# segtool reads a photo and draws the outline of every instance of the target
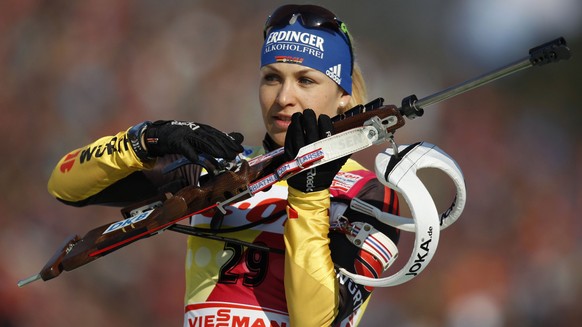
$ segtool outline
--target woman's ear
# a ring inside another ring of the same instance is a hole
[[[347,107],[350,102],[352,96],[344,92],[340,97],[338,104],[338,113],[342,113],[348,109]]]

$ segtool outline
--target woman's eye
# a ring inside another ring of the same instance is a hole
[[[299,82],[300,84],[309,85],[314,83],[314,81],[312,79],[304,77],[300,78],[299,77]]]
[[[267,74],[262,78],[267,82],[276,82],[280,80],[280,78],[275,74]]]

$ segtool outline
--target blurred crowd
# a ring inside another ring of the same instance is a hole
[[[103,135],[110,135],[144,120],[179,119],[206,123],[225,131],[242,131],[248,144],[259,144],[264,134],[257,101],[259,54],[265,17],[282,1],[163,1],[99,0],[77,1],[8,0],[0,2],[0,130],[2,134],[0,172],[0,327],[55,326],[181,326],[183,314],[185,236],[169,232],[134,244],[51,281],[16,287],[17,280],[36,274],[69,234],[83,234],[93,228],[122,218],[117,207],[71,208],[59,203],[46,192],[46,183],[55,164],[64,154]],[[398,106],[401,99],[413,93],[420,98],[526,56],[529,48],[563,35],[574,52],[571,60],[525,71],[431,107],[423,117],[409,121],[396,134],[396,142],[404,144],[423,140],[433,143],[456,159],[464,173],[469,199],[459,222],[442,232],[437,254],[424,273],[405,285],[376,290],[361,326],[423,327],[579,326],[582,316],[579,304],[582,300],[582,136],[582,103],[578,89],[582,82],[582,62],[578,55],[582,45],[582,4],[575,0],[419,1],[354,2],[318,1],[346,20],[356,43],[356,52],[368,83],[370,99],[380,97]],[[451,183],[437,173],[424,172],[422,176],[442,210],[452,199]],[[371,169],[374,155],[387,146],[382,144],[355,156]],[[400,260],[406,260],[413,238],[403,234]]]

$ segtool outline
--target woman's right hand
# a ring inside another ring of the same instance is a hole
[[[334,128],[330,117],[322,113],[318,118],[312,109],[307,109],[300,113],[294,113],[291,118],[291,123],[288,128],[285,140],[285,160],[288,161],[294,159],[301,148],[307,145],[330,136],[334,133]],[[317,167],[309,169],[289,178],[287,181],[289,186],[306,193],[320,191],[329,188],[332,183],[335,176],[350,156],[346,156]]]
[[[207,125],[192,122],[169,120],[164,121],[160,120],[153,123],[145,128],[143,140],[148,157],[157,157],[169,154],[177,154],[182,155],[192,162],[198,162],[200,154],[206,154],[215,158],[222,158],[228,160],[234,160],[238,154],[244,151],[242,144],[244,138],[242,134],[234,132],[229,134],[225,133]]]

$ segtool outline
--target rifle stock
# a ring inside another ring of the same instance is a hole
[[[166,199],[159,207],[146,211],[124,220],[103,225],[91,230],[80,238],[76,235],[67,239],[55,254],[42,269],[38,276],[45,281],[57,277],[64,271],[70,271],[93,261],[98,258],[139,240],[156,234],[184,219],[198,213],[210,210],[218,211],[217,203],[223,203],[237,196],[239,201],[252,196],[244,193],[251,182],[273,171],[277,167],[271,163],[284,152],[280,151],[275,155],[266,156],[267,159],[255,161],[251,167],[246,160],[242,160],[240,167],[237,171],[226,171],[210,179],[202,187],[190,186],[184,187],[175,194]],[[334,122],[335,132],[341,132],[354,128],[359,127],[372,117],[384,118],[391,115],[396,115],[401,123],[389,129],[394,130],[403,125],[404,121],[395,106],[382,106],[382,107],[357,113]],[[27,285],[26,281],[20,281],[19,286]]]

